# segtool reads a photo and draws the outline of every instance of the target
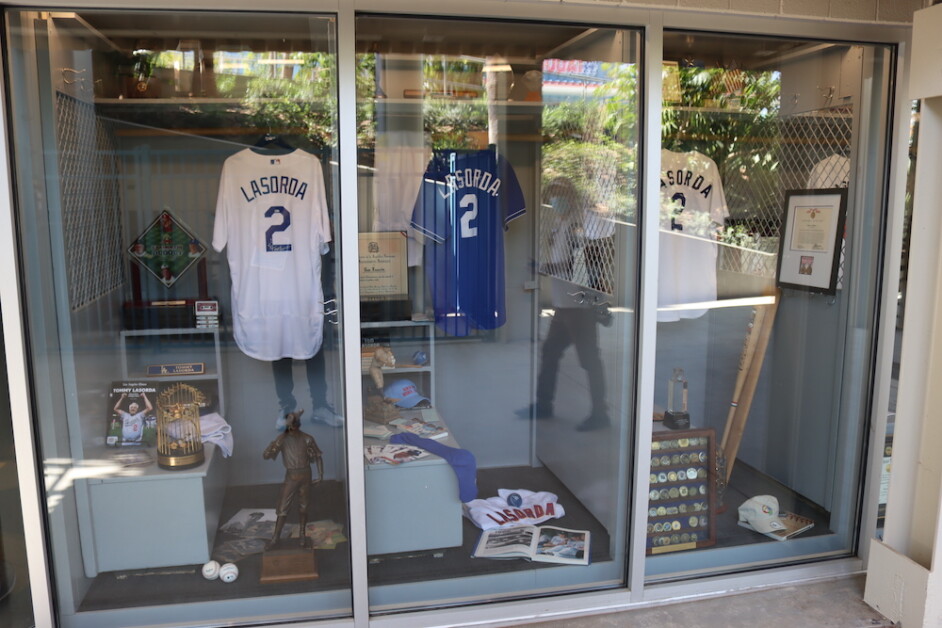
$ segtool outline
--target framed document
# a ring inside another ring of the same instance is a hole
[[[779,251],[777,281],[779,287],[802,289],[834,295],[836,290],[846,212],[847,190],[842,188],[828,189],[787,191]]]
[[[361,301],[408,300],[407,239],[403,232],[395,231],[393,232],[365,232],[359,234],[359,262],[360,270],[359,277]]]

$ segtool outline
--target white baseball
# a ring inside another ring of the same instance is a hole
[[[210,580],[214,580],[220,576],[220,564],[214,560],[210,560],[202,566],[201,572],[204,578]]]
[[[238,567],[232,563],[226,563],[219,568],[219,579],[226,583],[232,583],[238,578],[239,572]]]

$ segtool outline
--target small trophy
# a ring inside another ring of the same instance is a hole
[[[674,368],[672,376],[668,383],[668,404],[663,421],[663,425],[671,430],[686,429],[690,427],[690,420],[687,407],[688,399],[688,383],[682,368]]]

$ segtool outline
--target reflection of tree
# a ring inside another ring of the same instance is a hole
[[[432,139],[432,149],[449,148],[480,148],[480,141],[474,132],[486,132],[488,127],[486,103],[482,97],[471,101],[437,99],[425,100],[423,112],[423,123],[425,131]]]
[[[415,102],[422,107],[423,132],[430,138],[433,149],[452,148],[479,148],[479,139],[474,132],[487,132],[486,103],[483,96],[470,98],[449,96],[459,91],[464,95],[473,91],[484,92],[481,83],[481,72],[484,62],[438,56],[422,56],[422,88],[427,97]],[[397,97],[390,94],[380,94],[376,81],[376,54],[368,53],[357,56],[357,144],[362,148],[372,147],[376,140],[376,110],[374,97]]]
[[[250,123],[260,128],[289,129],[295,134],[304,136],[315,147],[336,146],[336,56],[328,53],[296,53],[291,56],[299,65],[281,65],[258,66],[265,69],[263,74],[252,77],[248,81],[242,105]]]
[[[780,78],[778,72],[715,68],[681,67],[678,72],[680,83],[680,101],[662,109],[662,141],[665,148],[680,152],[695,150],[713,159],[723,174],[724,187],[731,216],[723,239],[733,244],[746,245],[757,235],[771,235],[778,225],[768,220],[779,215],[781,199],[779,195],[758,192],[779,189],[781,130],[778,116],[780,109]]]
[[[376,137],[376,109],[374,99],[376,95],[376,54],[361,54],[356,56],[357,62],[356,80],[357,122],[357,145],[362,147],[375,145]]]
[[[570,179],[587,206],[602,205],[611,210],[617,219],[628,220],[633,217],[636,203],[637,143],[638,104],[637,99],[637,65],[606,63],[601,66],[608,79],[606,83],[586,92],[583,98],[545,106],[543,116],[542,181],[545,189],[552,181],[562,178]]]

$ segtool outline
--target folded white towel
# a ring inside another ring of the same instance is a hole
[[[232,453],[234,443],[230,425],[225,420],[222,416],[217,413],[209,413],[200,417],[200,425],[202,440],[204,442],[211,442],[219,447],[224,457],[230,457]]]

